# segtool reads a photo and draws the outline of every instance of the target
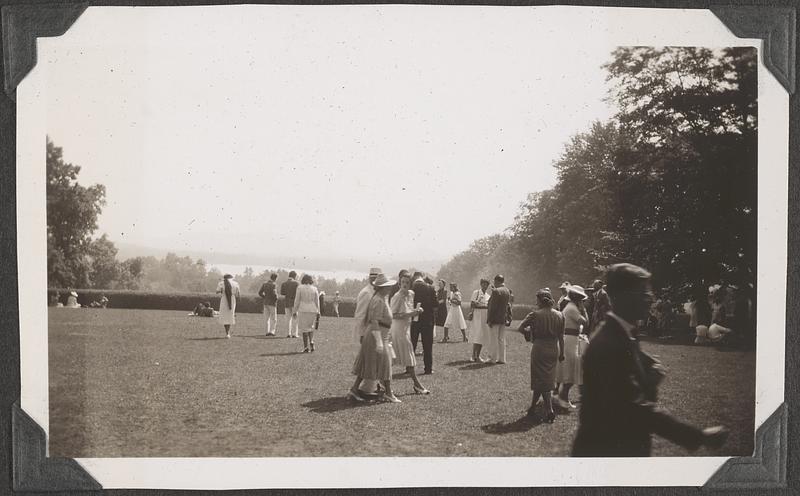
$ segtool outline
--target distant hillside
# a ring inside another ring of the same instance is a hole
[[[193,259],[200,259],[217,264],[240,265],[263,265],[288,268],[297,267],[302,267],[309,270],[328,270],[367,271],[371,266],[378,265],[388,274],[396,274],[402,268],[415,268],[435,275],[445,260],[411,260],[369,261],[351,258],[313,258],[281,256],[204,252],[178,249],[172,250],[148,247],[129,243],[119,242],[115,244],[118,250],[118,259],[123,260],[130,258],[151,256],[161,259],[169,252],[174,253],[179,256],[187,256]]]

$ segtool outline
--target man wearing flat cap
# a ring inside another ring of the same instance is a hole
[[[656,434],[693,451],[703,445],[714,447],[722,446],[729,432],[722,426],[700,429],[682,422],[659,410],[656,406],[657,386],[664,372],[657,361],[640,350],[635,322],[646,318],[653,297],[650,285],[650,274],[640,267],[629,264],[618,264],[610,267],[606,276],[606,288],[613,310],[609,312],[594,334],[583,359],[584,386],[578,431],[573,445],[572,456],[587,457],[638,457],[651,456],[651,434]]]

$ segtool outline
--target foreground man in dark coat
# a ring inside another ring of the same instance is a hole
[[[613,311],[607,313],[605,319],[592,338],[583,359],[584,385],[580,415],[580,424],[573,447],[572,456],[589,457],[610,457],[621,456],[640,457],[651,456],[651,434],[657,434],[692,451],[703,445],[719,448],[728,436],[728,430],[721,426],[700,429],[686,424],[657,409],[655,405],[658,383],[663,376],[663,370],[657,361],[641,351],[637,340],[635,323],[646,318],[653,299],[650,283],[650,272],[629,263],[611,266],[606,276],[607,292],[610,298]]]

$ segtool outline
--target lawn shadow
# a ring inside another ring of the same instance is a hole
[[[541,424],[541,420],[537,418],[526,415],[512,422],[499,422],[492,424],[481,426],[481,430],[486,433],[500,435],[526,432]]]
[[[282,356],[289,356],[301,354],[305,354],[301,351],[293,351],[289,352],[269,353],[262,354],[260,355],[261,357]]]
[[[488,362],[476,362],[474,363],[470,362],[470,365],[467,365],[459,368],[459,370],[476,370],[484,368],[491,367],[495,364],[494,363]]]
[[[410,376],[407,372],[403,371],[404,372],[400,372],[392,374],[392,380],[394,380],[410,378]]]
[[[455,366],[466,365],[476,363],[469,360],[455,360],[457,361],[452,361],[445,364],[447,366]]]
[[[379,403],[378,401],[366,401],[360,402],[344,396],[335,396],[314,400],[301,404],[301,406],[308,408],[315,413],[331,413],[349,409],[375,405]]]
[[[214,337],[194,338],[188,338],[188,340],[200,341],[215,340],[222,340],[229,339],[224,336],[220,336],[222,337]]]
[[[275,339],[275,337],[274,336],[256,335],[239,335],[237,336],[233,336],[235,337],[253,339],[261,339],[265,340],[270,339]]]

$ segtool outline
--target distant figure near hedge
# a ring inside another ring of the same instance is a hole
[[[225,274],[222,281],[218,285],[216,292],[221,294],[219,312],[221,322],[225,328],[226,338],[230,338],[231,334],[230,327],[235,324],[235,318],[236,302],[240,295],[240,290],[239,285],[233,278],[232,274]]]
[[[74,291],[70,291],[67,300],[67,304],[64,306],[67,308],[80,308],[81,306],[77,301],[78,294]]]

